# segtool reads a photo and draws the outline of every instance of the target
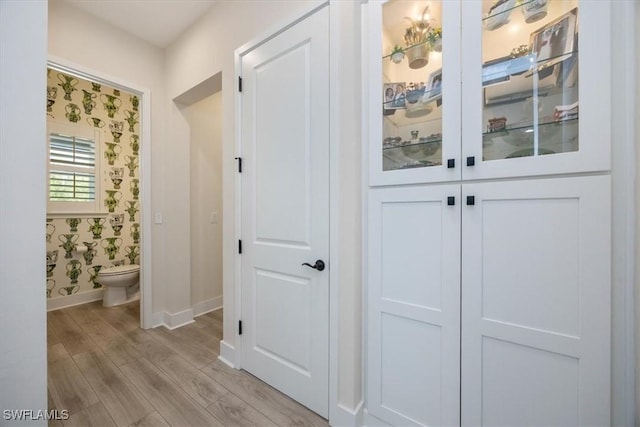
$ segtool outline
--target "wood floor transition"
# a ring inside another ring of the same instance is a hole
[[[49,409],[68,410],[69,420],[50,421],[49,426],[117,426],[184,427],[207,426],[328,426],[327,421],[246,372],[232,369],[217,359],[222,331],[222,309],[197,317],[192,324],[170,331],[162,327],[146,330],[139,329],[139,302],[108,308],[103,308],[100,301],[48,313],[48,387]]]

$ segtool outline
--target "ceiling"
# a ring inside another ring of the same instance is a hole
[[[68,3],[126,32],[142,39],[154,45],[162,48],[166,47],[209,10],[216,0],[63,0]]]

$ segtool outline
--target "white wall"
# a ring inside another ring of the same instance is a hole
[[[191,302],[196,314],[200,314],[199,306],[205,309],[216,308],[222,304],[222,103],[222,93],[218,92],[184,108],[183,112],[190,126],[190,203],[191,269]],[[217,217],[217,222],[213,224],[211,216],[213,212]]]
[[[49,11],[48,52],[51,56],[62,59],[67,63],[76,64],[82,68],[95,71],[98,76],[128,82],[138,87],[149,89],[151,93],[151,179],[153,183],[151,196],[152,210],[156,212],[164,212],[165,203],[171,203],[171,194],[166,193],[166,182],[172,175],[165,173],[171,168],[165,148],[166,120],[164,80],[164,56],[162,50],[101,21],[61,0],[49,0]],[[165,290],[168,285],[167,272],[178,270],[169,268],[173,265],[172,251],[166,250],[166,230],[171,230],[175,225],[171,218],[165,216],[163,225],[154,225],[152,229],[153,265],[152,275],[153,279],[152,305],[154,313],[165,310]],[[188,278],[188,261],[182,271],[186,269]]]
[[[45,205],[46,161],[44,145],[46,130],[44,97],[46,86],[46,65],[47,3],[4,0],[0,2],[0,177],[0,410],[31,409],[35,411],[47,409],[45,258]],[[20,422],[5,420],[3,412],[1,425],[47,425],[44,421],[30,421]]]

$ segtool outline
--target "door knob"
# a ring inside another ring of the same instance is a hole
[[[325,268],[325,263],[321,260],[316,260],[315,265],[312,265],[308,263],[304,263],[301,265],[306,266],[307,266],[311,268],[316,269],[319,271],[323,271]]]

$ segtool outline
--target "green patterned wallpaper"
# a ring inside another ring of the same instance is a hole
[[[60,124],[68,127],[89,128],[100,131],[101,149],[101,162],[102,166],[101,189],[105,215],[90,217],[83,215],[48,218],[46,224],[47,258],[47,298],[62,298],[101,287],[95,280],[100,269],[116,265],[139,263],[140,249],[140,190],[139,167],[140,119],[140,98],[136,95],[70,75],[51,69],[47,69],[47,119],[49,124]],[[78,252],[79,247],[85,251]]]

